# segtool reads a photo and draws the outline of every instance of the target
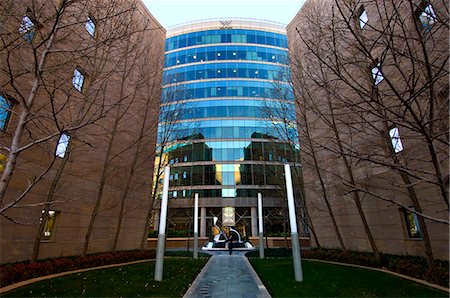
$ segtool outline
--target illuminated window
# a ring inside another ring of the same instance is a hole
[[[85,27],[88,33],[93,37],[95,36],[95,32],[96,26],[94,21],[89,17],[88,17]]]
[[[361,30],[367,23],[368,21],[368,16],[366,11],[362,5],[359,11],[358,17]]]
[[[80,92],[82,92],[84,84],[85,76],[77,67],[74,71],[72,83],[73,87],[79,91]]]
[[[418,239],[422,239],[422,233],[420,227],[420,226],[417,215],[409,210],[403,209],[403,214],[406,226],[407,233],[409,238]]]
[[[19,31],[28,42],[31,42],[33,39],[35,35],[35,25],[31,19],[27,16],[23,17],[21,24],[19,28]]]
[[[70,138],[70,136],[64,133],[62,133],[58,141],[58,143],[56,149],[55,155],[61,158],[64,158],[65,155],[69,144]]]
[[[221,190],[222,192],[222,197],[235,197],[237,196],[237,192],[236,189],[223,189]]]
[[[57,220],[60,214],[60,212],[59,211],[49,210],[48,213],[47,218],[44,229],[43,234],[42,240],[53,240],[54,238],[56,228]],[[45,212],[45,210],[42,210],[43,215]]]
[[[377,66],[373,67],[371,70],[372,75],[374,82],[375,85],[378,85],[384,78],[382,73],[380,69],[380,63],[378,63]]]
[[[399,152],[403,151],[403,147],[402,142],[400,137],[398,128],[396,127],[394,127],[389,130],[389,134],[392,146],[392,150],[393,149],[395,153],[399,153]]]
[[[0,129],[2,130],[6,130],[10,117],[13,106],[12,102],[4,97],[0,95]]]
[[[416,14],[420,23],[425,31],[426,32],[428,32],[436,22],[437,18],[434,10],[432,5],[427,2],[429,1],[424,1],[421,6],[416,12]]]

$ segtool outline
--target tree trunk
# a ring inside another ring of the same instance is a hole
[[[62,176],[65,167],[68,161],[70,153],[70,144],[67,149],[66,153],[59,166],[56,174],[50,186],[47,196],[46,203],[44,208],[44,212],[40,220],[33,248],[32,258],[31,261],[36,261],[39,255],[40,245],[42,237],[48,216],[49,209],[54,199],[54,194],[57,186]]]
[[[369,241],[377,263],[379,265],[381,265],[381,259],[380,254],[373,236],[368,223],[361,205],[359,193],[358,191],[353,191],[352,193],[354,201],[365,231]],[[341,157],[343,161],[351,184],[356,185],[353,172],[349,162],[345,154],[338,130],[337,131],[337,126],[335,122],[335,118],[333,108],[331,102],[329,98],[327,99],[328,106],[330,110],[332,129],[334,133]]]
[[[346,247],[345,246],[340,232],[330,203],[328,197],[326,189],[319,166],[315,150],[313,146],[312,141],[309,137],[309,130],[307,122],[305,116],[305,121],[304,126],[306,130],[308,141],[309,146],[311,151],[311,156],[313,160],[315,170],[320,183],[323,195],[323,198],[327,207],[328,212],[332,221],[335,232],[341,247],[344,251],[346,251]],[[317,247],[320,247],[319,243]],[[314,231],[313,236],[315,233]]]
[[[2,202],[13,173],[17,160],[19,154],[20,142],[24,132],[26,124],[36,97],[36,95],[41,83],[43,69],[46,63],[47,58],[50,51],[53,46],[53,42],[56,36],[57,30],[55,25],[46,44],[45,48],[42,53],[38,64],[35,70],[31,89],[27,99],[22,108],[16,129],[14,133],[9,151],[8,158],[0,179],[0,202]],[[59,10],[54,24],[58,24],[60,17]],[[60,11],[62,8],[65,1],[62,1],[60,5]]]
[[[116,134],[118,125],[120,120],[120,105],[118,105],[115,120],[108,145],[105,158],[103,165],[100,183],[99,188],[95,202],[94,208],[92,212],[88,228],[85,236],[85,240],[82,252],[82,256],[85,256],[88,250],[89,243],[96,217],[99,209],[103,194],[104,187],[106,181],[107,171],[109,167],[110,157],[115,139]]]

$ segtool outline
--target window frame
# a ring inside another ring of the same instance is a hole
[[[415,12],[415,19],[418,24],[419,28],[425,33],[429,32],[434,26],[436,23],[438,19],[437,15],[433,6],[430,1],[426,0],[425,0],[420,3],[420,4]],[[427,18],[427,23],[422,22],[422,16],[424,14],[423,18]],[[427,8],[431,8],[431,16],[428,11],[427,13]],[[432,23],[429,22],[432,21]]]
[[[391,150],[395,155],[404,151],[404,148],[403,143],[400,136],[399,129],[397,126],[391,126],[388,131],[388,135],[390,142],[390,146]]]
[[[417,214],[405,208],[401,208],[402,217],[404,224],[406,235],[409,240],[423,240],[423,235]],[[411,232],[412,229],[410,220],[409,215],[412,215],[412,220],[414,224],[417,231],[416,230],[416,235],[413,235]],[[414,206],[409,208],[414,209]]]
[[[21,20],[19,28],[19,32],[26,41],[30,43],[33,41],[36,34],[36,27],[37,27],[36,23],[29,15],[31,11],[28,8],[26,13]]]
[[[48,213],[44,224],[44,228],[42,232],[41,238],[41,242],[50,242],[55,241],[55,236],[57,231],[57,227],[60,219],[61,213],[61,211],[55,210],[48,210]],[[51,227],[49,227],[49,219],[54,217]],[[44,235],[47,231],[51,234],[48,236]],[[45,208],[43,211],[42,209],[42,214],[46,213],[45,212]],[[53,212],[54,216],[51,214]],[[42,221],[42,216],[41,219]]]
[[[83,70],[79,67],[76,67],[74,70],[72,78],[72,87],[74,88],[81,93],[84,91],[86,82],[86,77],[87,77]],[[76,77],[77,71],[82,79],[81,84],[80,86],[79,84],[79,77]],[[78,79],[78,81],[74,81],[77,79]]]
[[[6,131],[11,118],[12,113],[14,106],[14,101],[8,96],[0,93],[0,97],[4,99],[6,104],[10,103],[9,104],[9,105],[10,106],[5,108],[0,102],[0,109],[4,109],[6,111],[6,115],[2,125],[1,120],[0,123],[0,131]],[[9,110],[9,111],[7,110],[8,108]]]
[[[97,37],[96,36],[97,30],[97,26],[96,22],[93,17],[89,15],[85,24],[85,28],[89,35],[93,38]]]
[[[358,11],[357,18],[357,20],[359,24],[359,29],[362,30],[367,24],[369,20],[367,12],[363,5],[361,5]],[[361,18],[364,15],[366,18],[365,22],[362,18]]]
[[[67,133],[63,132],[64,133],[61,133],[58,139],[57,144],[55,150],[55,156],[61,158],[65,158],[68,148],[69,150],[71,136]],[[67,141],[63,142],[60,140],[64,137],[62,136],[66,136],[67,137]],[[63,152],[60,151],[61,149],[60,145],[64,145],[62,144],[67,143],[63,149]]]
[[[378,62],[376,65],[371,67],[371,75],[373,83],[375,87],[379,85],[384,79],[384,77],[383,73],[381,69],[381,62]],[[376,71],[378,72],[374,73],[374,69],[378,70]],[[381,76],[381,80],[377,80],[380,78]]]

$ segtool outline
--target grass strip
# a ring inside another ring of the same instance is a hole
[[[292,258],[279,258],[267,258],[263,259],[251,258],[249,260],[252,265],[269,292],[274,297],[448,297],[448,293],[444,292],[428,287],[381,272],[373,271],[360,268],[354,268],[343,266],[303,260],[302,264],[304,277],[304,281],[300,283],[294,280],[294,276]]]
[[[182,297],[208,260],[207,258],[201,258],[196,260],[185,258],[168,258],[164,260],[164,268],[163,281],[159,282],[154,281],[154,260],[147,263],[136,264],[119,267],[97,270],[69,275],[39,282],[2,294],[2,297]]]

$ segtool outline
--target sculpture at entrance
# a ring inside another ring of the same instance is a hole
[[[229,237],[225,231],[220,228],[217,224],[218,218],[213,216],[213,226],[217,229],[218,233],[214,236],[213,241],[208,242],[202,249],[204,250],[215,249],[225,249]],[[229,233],[233,235],[233,248],[254,249],[253,245],[247,241],[243,241],[241,236],[239,232],[233,228],[229,226]]]

